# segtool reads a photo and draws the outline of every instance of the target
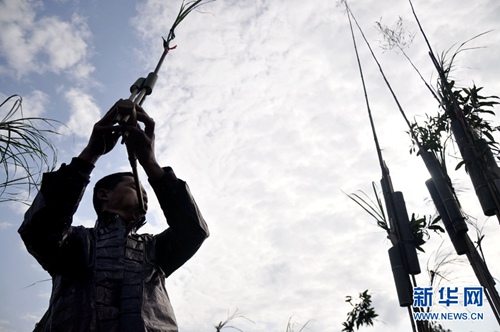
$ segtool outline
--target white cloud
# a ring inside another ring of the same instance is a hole
[[[100,118],[100,109],[91,96],[81,89],[76,88],[72,88],[63,94],[66,100],[66,101],[70,106],[70,114],[69,119],[65,126],[59,127],[59,132],[63,135],[75,135],[81,138],[89,138],[92,131],[93,126]]]
[[[29,117],[40,117],[46,113],[46,107],[50,100],[50,98],[47,94],[42,91],[38,90],[34,90],[28,95],[23,97],[23,112],[24,116]]]
[[[15,329],[12,328],[12,324],[7,320],[0,320],[0,329],[5,332],[15,332]]]
[[[28,42],[29,47],[33,49],[35,54],[39,52],[46,55],[48,59],[47,63],[41,63],[41,71],[53,71],[57,73],[61,70],[68,69],[84,59],[87,53],[87,43],[85,40],[91,35],[81,17],[73,15],[71,22],[65,22],[56,17],[43,17],[37,22],[38,28],[33,31],[33,35]]]
[[[76,78],[87,78],[93,67],[87,63],[89,52],[88,40],[92,37],[84,19],[76,14],[72,16],[69,21],[65,21],[55,16],[37,16],[37,11],[42,3],[24,0],[19,1],[13,0],[7,0],[0,3],[0,10],[2,14],[0,18],[1,29],[0,38],[0,55],[6,59],[8,67],[2,65],[2,71],[9,71],[17,77],[23,77],[33,72],[41,74],[52,72],[57,74],[69,70],[78,65],[87,67],[87,69],[74,71]]]
[[[0,230],[13,227],[14,225],[14,224],[7,222],[0,222]]]

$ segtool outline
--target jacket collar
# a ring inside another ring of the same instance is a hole
[[[108,211],[104,211],[99,214],[95,224],[95,228],[103,228],[108,226],[116,222],[118,222],[122,224],[124,224],[120,216],[114,213],[112,213]],[[127,230],[132,232],[133,233],[134,233],[146,223],[146,219],[147,218],[143,217],[142,218],[134,222]]]

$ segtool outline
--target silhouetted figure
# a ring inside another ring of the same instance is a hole
[[[34,330],[39,331],[103,331],[178,331],[177,324],[164,284],[166,278],[193,256],[209,234],[207,226],[185,182],[177,178],[171,168],[161,168],[156,161],[154,150],[154,122],[140,106],[136,106],[138,121],[144,123],[144,131],[138,126],[114,125],[117,108],[113,107],[94,127],[86,148],[67,165],[63,164],[59,170],[44,174],[40,191],[26,214],[19,232],[28,250],[51,276],[53,285],[49,308]],[[100,157],[113,149],[123,130],[130,132],[127,141],[133,144],[137,159],[146,173],[170,227],[158,235],[137,234],[137,230],[144,224],[147,207],[147,197],[143,188],[136,188],[133,173],[116,173],[105,177],[96,183],[93,196],[94,207],[97,213],[96,227],[71,226],[73,215],[77,209],[95,163]],[[143,190],[145,206],[141,210],[136,190]]]

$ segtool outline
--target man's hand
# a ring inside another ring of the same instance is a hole
[[[156,160],[154,149],[155,136],[154,132],[155,128],[155,122],[144,110],[141,106],[136,105],[137,121],[144,123],[144,131],[138,125],[134,127],[128,126],[124,126],[124,129],[130,133],[126,141],[127,147],[133,151],[137,159],[150,179],[154,180],[159,179],[164,176],[164,171],[159,165]]]
[[[115,146],[120,135],[121,130],[123,130],[123,126],[113,126],[117,111],[116,104],[104,115],[105,116],[94,125],[88,144],[78,157],[94,164],[95,164],[99,157],[111,151]]]

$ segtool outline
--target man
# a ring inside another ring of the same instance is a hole
[[[52,277],[53,287],[48,311],[36,327],[36,331],[82,331],[178,331],[174,313],[164,286],[164,279],[191,258],[209,234],[207,226],[185,182],[177,178],[171,168],[161,168],[157,163],[154,152],[154,122],[140,106],[136,105],[137,121],[144,124],[144,130],[137,125],[115,125],[118,109],[115,105],[94,127],[88,143],[82,152],[67,165],[63,164],[58,171],[44,174],[40,191],[26,214],[19,232],[28,250]],[[145,189],[136,187],[132,173],[118,173],[105,177],[95,184],[93,200],[97,215],[96,227],[71,226],[73,215],[76,211],[95,164],[100,157],[113,149],[123,132],[128,132],[127,144],[135,153],[138,161],[143,168],[164,212],[169,228],[157,235],[137,234],[136,230],[144,224],[148,197],[144,195],[144,208],[140,206],[137,191]]]

